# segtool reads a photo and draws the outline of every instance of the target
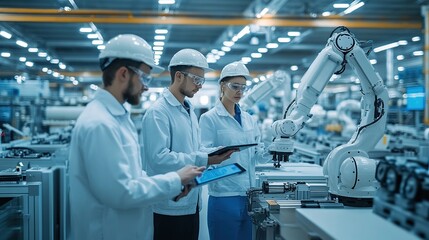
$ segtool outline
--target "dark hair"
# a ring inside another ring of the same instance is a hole
[[[237,77],[235,76],[230,76],[228,77],[224,77],[220,82],[220,84],[226,82],[230,81],[232,78]]]
[[[175,83],[174,82],[174,77],[177,71],[186,71],[193,67],[194,66],[184,65],[180,65],[178,66],[174,66],[170,67],[171,84]]]
[[[130,66],[134,67],[139,68],[142,63],[134,60],[117,58],[118,59],[113,60],[103,71],[103,75],[102,77],[104,86],[107,87],[111,85],[115,76],[116,71],[121,67],[125,67]],[[132,74],[136,74],[132,71],[131,70]]]

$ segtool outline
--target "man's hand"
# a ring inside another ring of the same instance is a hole
[[[187,185],[194,179],[196,178],[194,177],[200,176],[205,169],[205,167],[200,167],[188,165],[177,171],[177,172],[181,180],[182,185],[186,186]]]
[[[192,166],[188,165],[177,171],[177,172],[180,177],[183,188],[182,191],[179,195],[174,198],[174,201],[178,201],[181,198],[186,196],[191,190],[193,186],[192,181],[195,177],[200,176],[205,169],[205,167],[200,167]]]
[[[228,159],[229,159],[232,154],[233,153],[239,151],[239,149],[232,149],[222,154],[210,156],[208,158],[208,164],[210,165],[215,164],[219,164]]]

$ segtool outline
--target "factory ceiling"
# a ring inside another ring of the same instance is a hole
[[[397,73],[397,67],[409,68],[422,65],[422,54],[424,43],[424,19],[421,12],[427,1],[417,0],[341,0],[215,0],[85,0],[26,0],[12,1],[0,0],[0,79],[11,79],[15,76],[24,74],[30,78],[45,79],[60,82],[74,79],[83,82],[99,81],[98,52],[109,39],[119,34],[131,33],[141,36],[157,49],[159,65],[165,67],[174,53],[183,48],[195,48],[208,57],[212,68],[219,70],[229,62],[240,60],[246,61],[248,67],[254,76],[282,69],[298,76],[303,74],[323,47],[335,27],[345,25],[362,41],[371,40],[373,49],[394,43],[392,59]],[[387,50],[369,54],[369,58],[376,60],[375,67],[385,79]],[[167,82],[169,76],[165,73],[157,77]],[[349,4],[341,8],[335,8],[334,4]],[[208,77],[215,80],[217,72]],[[350,12],[352,6],[357,9]]]

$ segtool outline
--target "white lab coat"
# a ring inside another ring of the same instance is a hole
[[[129,114],[119,102],[107,91],[100,89],[96,94],[94,100],[87,106],[78,119],[73,132],[70,148],[70,167],[69,171],[70,187],[71,239],[110,239],[114,240],[131,239],[152,239],[153,231],[151,204],[160,200],[172,198],[180,193],[181,183],[180,176],[176,172],[149,177],[142,171],[140,149],[136,131]]]
[[[193,106],[188,101],[190,108],[190,115],[181,104],[167,88],[162,95],[146,113],[143,119],[142,124],[143,162],[143,168],[147,171],[148,175],[162,174],[170,171],[175,171],[187,165],[207,166],[208,154],[199,150],[201,146],[200,130]],[[176,202],[172,200],[160,201],[154,207],[154,212],[160,214],[173,216],[194,214],[196,210],[197,202],[200,210],[202,205],[201,198],[201,188],[193,188],[187,196]]]
[[[241,126],[234,117],[229,114],[222,103],[218,101],[214,108],[203,114],[200,118],[200,122],[202,145],[205,147],[213,147],[235,145],[251,143],[259,143],[260,139],[260,132],[256,122],[247,112],[241,111]],[[255,187],[255,167],[257,159],[260,154],[256,154],[256,148],[252,147],[241,151],[233,153],[229,159],[218,165],[220,166],[233,163],[238,163],[246,169],[245,173],[219,180],[209,184],[209,195],[217,197],[232,196],[246,196],[246,191],[251,187]]]

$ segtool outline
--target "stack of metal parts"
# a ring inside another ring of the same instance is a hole
[[[32,146],[38,146],[37,142],[28,141],[25,145],[9,147],[7,150],[0,153],[0,202],[10,199],[17,203],[19,208],[26,209],[18,214],[19,218],[14,217],[16,215],[3,215],[4,211],[0,211],[0,216],[2,216],[6,222],[12,222],[16,223],[16,231],[3,239],[66,239],[66,223],[67,195],[68,185],[66,176],[68,148],[66,143],[49,147],[37,148]],[[3,233],[10,225],[0,225],[0,232]],[[33,207],[28,208],[30,202],[33,202]],[[27,219],[34,219],[34,221],[27,221]],[[42,144],[48,147],[49,144]]]
[[[373,212],[383,217],[401,227],[413,233],[419,237],[425,239],[429,239],[429,177],[427,165],[423,165],[419,162],[410,162],[400,163],[392,161],[383,160],[378,163],[376,173],[376,177],[382,187],[378,190],[374,201]]]

